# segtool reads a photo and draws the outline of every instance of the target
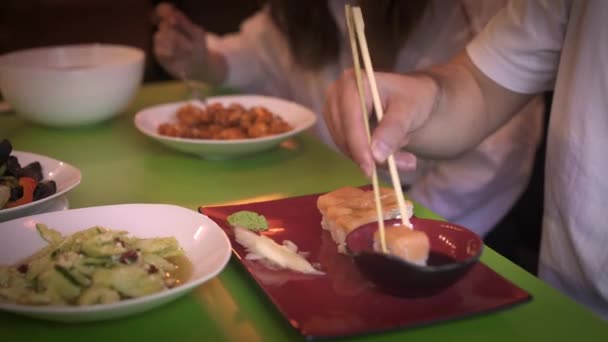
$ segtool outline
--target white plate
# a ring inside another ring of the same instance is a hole
[[[62,306],[31,306],[0,303],[0,309],[27,316],[54,321],[71,322],[93,321],[118,318],[142,312],[159,306],[177,298],[219,274],[228,262],[231,252],[231,245],[223,230],[213,221],[207,217],[194,211],[178,206],[158,204],[123,204],[118,205],[93,207],[35,215],[0,223],[0,264],[13,264],[32,254],[46,245],[35,229],[35,223],[44,223],[66,235],[97,225],[112,229],[126,230],[133,236],[143,238],[173,236],[177,239],[193,266],[192,276],[187,282],[169,290],[140,298],[125,300],[117,303],[78,307]]]
[[[27,204],[12,208],[4,209],[0,209],[0,222],[37,213],[52,211],[48,209],[54,205],[53,201],[59,198],[78,185],[81,180],[81,172],[76,168],[68,163],[44,156],[32,153],[19,151],[12,151],[11,155],[16,156],[21,166],[25,166],[30,163],[36,161],[40,162],[42,167],[43,181],[52,180],[56,182],[57,189],[56,193],[50,196]]]
[[[65,211],[69,209],[69,202],[66,196],[62,196],[60,197],[55,199],[51,201],[49,201],[49,205],[42,211],[36,212],[36,214],[42,213],[46,213],[58,211]]]
[[[225,105],[236,103],[248,108],[255,106],[262,106],[279,116],[292,126],[292,130],[281,134],[257,138],[230,140],[193,139],[164,136],[157,133],[158,126],[163,123],[176,121],[175,114],[178,108],[188,103],[201,107],[200,101],[187,101],[165,104],[147,108],[137,113],[134,120],[136,127],[143,133],[155,139],[165,145],[180,151],[197,155],[201,157],[212,159],[227,159],[246,155],[270,149],[277,146],[283,141],[313,126],[316,121],[316,115],[310,110],[296,103],[277,98],[253,95],[243,95],[241,96],[224,96],[207,98],[207,103],[221,103]]]

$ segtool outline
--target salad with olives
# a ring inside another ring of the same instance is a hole
[[[56,193],[57,189],[55,181],[51,180],[44,180],[42,167],[40,163],[36,161],[22,166],[16,156],[12,155],[13,150],[11,144],[7,139],[3,139],[0,143],[0,210],[12,208],[30,203],[47,197]]]

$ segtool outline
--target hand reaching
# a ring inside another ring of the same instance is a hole
[[[209,53],[206,42],[206,33],[203,28],[193,23],[181,12],[168,3],[160,3],[156,8],[156,16],[158,20],[158,30],[154,36],[154,54],[161,65],[173,76],[180,79],[189,78],[209,81],[209,76],[207,71],[210,67]]]

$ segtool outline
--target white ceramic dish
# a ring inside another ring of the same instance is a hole
[[[126,108],[142,81],[145,55],[143,50],[134,47],[106,44],[83,44],[34,48],[8,53],[0,56],[0,88],[4,97],[12,106],[17,114],[33,122],[51,126],[72,126],[95,123],[115,116]]]
[[[55,180],[57,188],[56,193],[50,196],[27,204],[12,208],[4,209],[0,209],[0,222],[5,221],[24,216],[53,210],[53,206],[56,205],[55,200],[61,197],[74,188],[81,182],[81,172],[73,166],[67,163],[48,157],[32,153],[19,151],[14,151],[10,154],[16,156],[21,165],[24,166],[32,162],[39,161],[42,167],[43,180]]]
[[[48,208],[43,212],[38,212],[41,213],[45,213],[59,211],[65,211],[69,209],[69,202],[66,196],[62,196],[60,197],[55,199],[51,201]]]
[[[58,211],[65,211],[69,209],[69,201],[65,195],[49,200],[47,204],[39,207],[30,214],[27,215],[30,215],[53,212]]]
[[[141,298],[125,300],[117,303],[79,307],[63,306],[31,306],[0,303],[0,309],[40,319],[67,322],[95,321],[118,318],[142,312],[159,306],[177,298],[219,274],[228,262],[231,252],[231,245],[223,230],[208,217],[191,210],[178,206],[158,204],[124,204],[85,208],[35,215],[1,223],[0,228],[2,235],[0,242],[0,264],[14,264],[46,245],[35,229],[35,223],[44,223],[66,235],[97,225],[112,229],[126,230],[133,236],[144,238],[152,237],[175,236],[194,267],[191,278],[183,284],[172,289]]]
[[[270,149],[277,146],[283,141],[313,126],[316,121],[316,115],[310,110],[296,103],[277,98],[253,95],[242,95],[240,96],[220,96],[207,98],[207,103],[221,103],[226,106],[236,102],[248,109],[254,106],[263,106],[281,117],[295,129],[281,134],[259,138],[228,140],[190,139],[164,136],[157,133],[159,125],[166,122],[176,122],[175,114],[178,108],[188,103],[201,107],[200,101],[185,101],[155,106],[143,110],[137,113],[134,120],[136,127],[144,134],[149,136],[163,144],[180,151],[193,154],[210,159],[225,159],[243,156]]]

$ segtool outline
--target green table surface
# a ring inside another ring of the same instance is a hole
[[[49,128],[29,123],[12,114],[0,114],[0,137],[9,138],[17,150],[28,151],[63,160],[79,168],[82,173],[82,183],[68,194],[71,208],[124,203],[168,203],[195,209],[200,205],[205,205],[295,196],[332,190],[340,186],[368,184],[352,161],[332,151],[307,133],[296,138],[296,150],[278,149],[236,160],[222,161],[208,161],[174,151],[139,133],[133,125],[133,116],[139,109],[157,104],[187,99],[188,91],[177,82],[144,84],[126,112],[113,119],[87,127],[69,128]],[[234,259],[221,274],[178,300],[140,315],[116,320],[91,323],[67,324],[40,321],[0,312],[0,341],[228,341],[296,341],[304,339],[290,327],[259,288]],[[533,295],[532,301],[509,309],[477,317],[410,329],[346,339],[354,341],[513,341],[608,341],[608,323],[486,247],[481,260],[493,269]],[[416,205],[416,214],[425,217],[437,217],[427,209]],[[221,89],[210,93],[222,93]]]

